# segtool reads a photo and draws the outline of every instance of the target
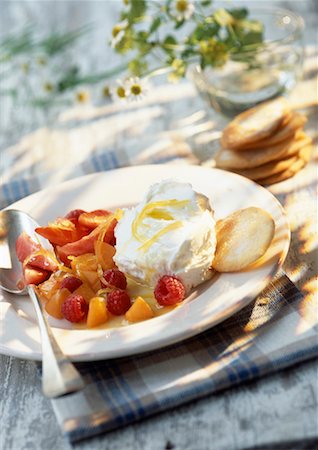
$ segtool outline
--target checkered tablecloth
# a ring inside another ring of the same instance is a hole
[[[295,286],[285,275],[281,274],[271,283],[258,299],[233,317],[219,325],[195,337],[175,345],[138,356],[114,360],[76,364],[86,382],[86,387],[83,391],[53,400],[53,406],[59,425],[70,441],[75,441],[123,426],[190,401],[287,367],[305,360],[318,356],[317,327],[312,327],[301,314],[302,295]]]

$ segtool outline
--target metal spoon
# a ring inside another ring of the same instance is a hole
[[[31,237],[35,235],[34,229],[39,225],[27,214],[21,211],[12,209],[8,209],[0,212],[0,286],[8,292],[16,294],[28,294],[32,301],[36,312],[41,335],[42,345],[42,387],[44,395],[51,398],[80,390],[84,387],[84,382],[81,376],[75,367],[63,353],[55,339],[47,319],[42,309],[42,304],[32,286],[28,286],[22,289],[18,288],[17,284],[23,277],[22,266],[17,257],[15,247],[16,241],[20,234],[24,231]]]

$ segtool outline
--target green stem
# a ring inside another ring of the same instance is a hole
[[[154,69],[150,71],[144,75],[145,77],[149,78],[160,75],[167,73],[168,73],[173,70],[171,67],[172,66],[164,66],[166,67],[161,67]]]

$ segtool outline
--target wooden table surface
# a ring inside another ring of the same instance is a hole
[[[164,85],[154,91],[145,103],[126,108],[111,104],[76,107],[61,111],[58,122],[47,123],[49,116],[6,105],[6,117],[1,121],[2,130],[1,145],[5,170],[2,174],[2,181],[17,176],[22,169],[28,177],[48,168],[55,170],[57,176],[47,183],[56,183],[70,176],[75,158],[85,158],[95,150],[98,128],[88,128],[94,124],[100,124],[104,131],[97,145],[117,151],[129,160],[137,149],[143,148],[145,160],[159,142],[167,159],[173,147],[178,146],[180,153],[189,163],[202,163],[213,156],[210,141],[224,122],[212,113],[198,96],[190,83],[186,82],[172,88]],[[220,393],[108,434],[76,445],[81,449],[128,450],[162,450],[166,449],[187,450],[297,449],[318,449],[318,408],[317,361],[310,361],[264,378]],[[1,355],[0,376],[0,415],[1,419],[0,450],[53,449],[66,450],[72,448],[61,436],[49,401],[42,396],[35,363]],[[303,316],[310,321],[317,318],[317,234],[317,202],[316,198],[317,156],[316,152],[309,165],[292,179],[272,186],[269,189],[285,207],[292,230],[291,246],[284,268],[287,274],[304,293]],[[50,2],[8,2],[3,2],[2,30],[7,31],[12,24],[17,25],[27,17],[40,20],[41,26],[58,22],[59,17],[65,26],[71,16],[79,22],[99,16],[101,7],[107,8],[107,23],[114,23],[118,4],[111,2],[59,2],[56,7]],[[306,37],[307,51],[304,80],[291,95],[291,102],[298,108],[311,97],[316,95],[313,89],[317,84],[317,52],[315,28],[315,1],[299,2],[278,2],[286,7],[299,10],[307,21]],[[312,105],[304,109],[309,119],[306,130],[317,144],[317,106]],[[27,158],[12,165],[7,147],[17,148],[22,142],[27,143]],[[67,134],[74,125],[80,133],[79,141],[72,143]],[[50,154],[39,152],[39,144],[47,141],[52,146]],[[81,136],[86,136],[87,144],[80,146]],[[92,59],[97,56],[87,51],[86,55]],[[19,127],[13,126],[11,119],[17,120]],[[66,141],[70,147],[67,155],[65,151]],[[289,444],[283,444],[288,438]],[[59,169],[62,163],[64,170]]]

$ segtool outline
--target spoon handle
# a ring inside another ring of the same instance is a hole
[[[44,395],[51,398],[61,396],[65,394],[81,390],[84,386],[84,382],[80,374],[75,367],[63,353],[55,339],[47,319],[42,309],[42,304],[33,288],[29,286],[28,289],[28,293],[33,303],[36,312],[41,335],[42,345],[42,387]]]

